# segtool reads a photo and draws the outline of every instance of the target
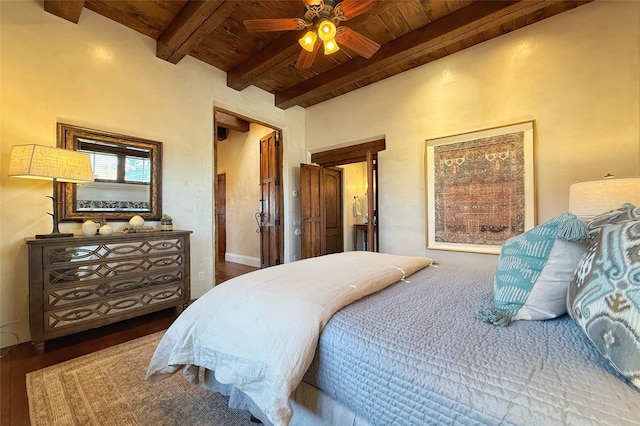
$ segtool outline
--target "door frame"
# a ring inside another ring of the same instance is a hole
[[[379,243],[379,193],[378,176],[379,168],[378,152],[386,149],[386,138],[376,140],[353,145],[319,152],[311,155],[311,162],[325,168],[355,163],[367,162],[367,181],[373,183],[368,185],[368,204],[367,209],[370,219],[367,226],[368,234],[368,246],[370,251],[378,251],[380,246]]]
[[[217,178],[218,170],[218,162],[217,147],[219,135],[219,129],[226,128],[234,130],[238,130],[235,126],[240,122],[254,123],[271,129],[276,132],[279,136],[280,149],[277,150],[279,168],[278,172],[282,183],[278,187],[278,214],[281,225],[278,230],[279,236],[278,253],[280,258],[284,260],[284,246],[285,242],[284,231],[284,217],[285,213],[284,204],[284,194],[283,153],[284,140],[282,129],[272,124],[260,121],[214,105],[213,112],[213,124],[214,128],[213,137],[213,204],[213,210],[215,215],[216,209]],[[215,225],[213,238],[214,246],[214,277],[218,266],[217,252],[218,250],[218,229]]]

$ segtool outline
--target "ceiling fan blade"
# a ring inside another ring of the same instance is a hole
[[[378,0],[344,0],[335,6],[334,12],[336,17],[341,20],[345,20],[350,19],[363,13],[371,9],[376,6]]]
[[[338,33],[336,36],[336,40],[338,44],[353,51],[363,57],[368,59],[380,49],[380,45],[359,33],[346,27],[339,27]]]
[[[301,69],[306,69],[311,67],[320,48],[322,44],[321,40],[316,40],[312,53],[302,48],[296,63],[296,68]]]
[[[286,31],[289,30],[300,30],[306,28],[306,23],[303,19],[297,18],[276,18],[272,19],[252,19],[244,20],[245,28],[250,32]]]

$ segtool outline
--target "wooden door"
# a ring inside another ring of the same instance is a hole
[[[260,205],[261,209],[260,222],[261,262],[261,268],[281,264],[282,230],[280,213],[281,195],[281,168],[280,164],[281,148],[279,141],[279,133],[275,131],[260,139],[260,178],[261,194]]]
[[[301,258],[304,259],[319,256],[325,254],[326,250],[325,225],[325,209],[323,169],[319,166],[307,164],[300,164],[300,204],[301,226]]]
[[[336,253],[344,251],[343,214],[342,170],[338,168],[327,168],[323,169],[325,209],[325,231],[326,247],[325,254]]]
[[[216,206],[216,218],[217,234],[218,256],[218,260],[225,260],[226,246],[226,174],[219,174],[217,177]]]

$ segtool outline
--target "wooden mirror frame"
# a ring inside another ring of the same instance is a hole
[[[72,150],[78,150],[78,138],[93,140],[137,148],[149,149],[151,162],[150,191],[150,211],[128,211],[124,210],[114,211],[77,211],[76,204],[76,183],[58,183],[58,193],[60,197],[57,207],[59,221],[74,222],[83,221],[91,217],[109,220],[118,220],[127,221],[134,215],[140,215],[146,220],[160,220],[162,213],[161,195],[162,191],[162,180],[161,176],[162,164],[162,142],[80,127],[62,123],[57,123],[57,147]]]

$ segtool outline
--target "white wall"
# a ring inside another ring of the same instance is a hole
[[[304,160],[304,110],[297,107],[284,111],[275,107],[272,95],[253,87],[240,92],[227,88],[225,73],[188,56],[175,65],[155,57],[155,41],[96,14],[85,8],[77,25],[45,12],[41,0],[0,1],[1,119],[0,212],[0,343],[2,347],[29,340],[27,250],[23,238],[51,231],[51,218],[44,213],[50,210],[51,183],[6,177],[11,145],[33,143],[55,146],[57,121],[112,132],[126,134],[163,142],[163,210],[174,217],[174,228],[191,230],[192,296],[197,298],[210,288],[214,282],[213,147],[213,107],[218,106],[283,129],[285,191],[290,195],[292,186],[297,187],[294,166]],[[285,197],[285,259],[291,259],[291,247],[300,246],[289,225],[289,211],[294,210],[291,197]],[[64,223],[60,230],[80,233],[80,223]],[[205,272],[205,280],[200,282],[196,278],[199,271]]]
[[[76,195],[77,201],[120,201],[147,202],[147,206],[150,199],[150,188],[149,184],[144,185],[140,184],[132,184],[112,182],[90,182],[85,184],[78,184],[76,188]]]
[[[600,178],[608,172],[618,176],[640,175],[640,2],[614,1],[596,1],[458,53],[307,109],[306,142],[310,153],[383,134],[386,140],[386,150],[379,153],[380,251],[402,254],[426,255],[439,259],[462,255],[451,252],[426,250],[424,151],[425,140],[535,119],[535,176],[537,192],[537,218],[539,223],[567,210],[569,185],[574,181]],[[332,147],[327,142],[327,134],[331,135]]]

